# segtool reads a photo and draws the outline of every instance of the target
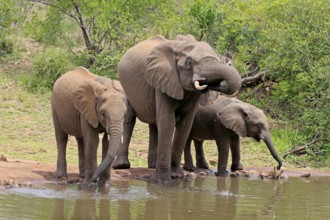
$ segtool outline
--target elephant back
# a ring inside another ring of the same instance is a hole
[[[84,80],[89,79],[94,79],[97,77],[84,67],[80,66],[68,72],[63,74],[62,76],[57,79],[53,87],[53,93],[56,92],[60,92],[61,90],[65,90],[62,92],[66,92],[75,90]]]

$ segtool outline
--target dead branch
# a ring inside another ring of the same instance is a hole
[[[320,140],[320,136],[318,132],[310,143],[298,146],[295,146],[288,151],[288,152],[284,154],[283,158],[285,158],[289,155],[291,154],[294,155],[298,155],[296,156],[302,155],[307,153],[307,148],[309,145],[313,145],[314,144]]]
[[[242,84],[243,86],[246,85],[253,83],[260,79],[262,76],[268,72],[268,70],[263,71],[259,72],[254,75],[245,77],[242,78]]]
[[[248,72],[241,76],[243,78],[244,78],[248,77],[252,75],[252,76],[256,74],[259,69],[259,67],[256,67],[256,68],[249,72]]]

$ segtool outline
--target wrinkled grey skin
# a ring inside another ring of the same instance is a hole
[[[215,140],[218,148],[218,166],[217,175],[223,176],[226,175],[226,170],[228,158],[229,148],[231,149],[232,157],[231,171],[242,169],[243,167],[240,163],[240,137],[251,137],[258,141],[263,140],[267,146],[272,156],[278,163],[277,169],[280,169],[282,165],[281,161],[275,150],[269,131],[267,121],[263,111],[256,107],[247,103],[241,101],[235,98],[229,98],[220,96],[213,104],[206,106],[199,106],[196,113],[190,134],[184,150],[184,169],[191,171],[195,169],[193,163],[190,149],[191,147],[191,141],[194,140],[196,152],[196,164],[197,168],[208,168],[208,164],[205,160],[203,149],[203,140]]]
[[[78,67],[61,76],[55,83],[53,88],[51,100],[52,113],[58,152],[57,161],[57,169],[54,174],[58,178],[67,177],[66,148],[69,135],[75,136],[78,145],[79,159],[79,172],[80,176],[84,177],[84,184],[91,184],[92,177],[97,167],[97,150],[99,142],[99,133],[104,133],[102,144],[102,152],[103,162],[105,158],[115,158],[121,143],[124,117],[126,110],[126,96],[119,82],[106,78],[94,75],[83,67]],[[103,186],[110,177],[110,173],[109,164],[102,162],[101,166],[103,172],[99,182]],[[108,139],[109,134],[110,140]]]
[[[129,168],[130,166],[128,159],[128,146],[137,116],[142,121],[149,124],[150,132],[157,133],[156,137],[151,137],[155,162],[156,171],[151,181],[162,183],[166,183],[171,181],[171,177],[183,177],[183,170],[179,167],[184,146],[188,137],[192,122],[201,94],[209,90],[213,90],[228,94],[232,94],[240,89],[241,81],[239,73],[232,67],[220,63],[220,59],[211,47],[206,42],[198,42],[191,36],[179,36],[174,40],[168,40],[160,36],[158,36],[144,41],[129,49],[122,58],[118,66],[119,78],[124,89],[129,103],[128,110],[128,115],[124,124],[124,141],[122,150],[113,165],[114,168]],[[203,100],[207,103],[211,103],[214,100]]]

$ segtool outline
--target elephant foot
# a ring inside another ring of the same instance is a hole
[[[224,177],[228,176],[227,175],[227,171],[217,171],[215,174],[215,176]]]
[[[232,164],[231,166],[231,170],[232,172],[235,171],[239,170],[243,170],[244,168],[242,163],[237,164],[239,165]]]
[[[149,182],[153,183],[162,184],[170,184],[171,182],[171,178],[169,174],[170,173],[158,173],[156,170],[155,174],[154,174],[149,178]]]
[[[184,177],[184,173],[182,168],[180,167],[171,167],[171,177],[174,178],[182,178]]]
[[[109,179],[105,179],[101,178],[103,179],[99,179],[97,183],[97,186],[100,187],[105,187],[109,185],[108,182],[111,182],[107,180]]]
[[[184,163],[183,168],[184,170],[192,172],[197,168],[192,165],[194,164],[190,164]]]
[[[79,177],[84,178],[85,173],[85,169],[83,169],[79,168]]]
[[[148,168],[150,168],[155,169],[156,167],[156,162],[149,162],[148,160]]]
[[[197,161],[196,164],[197,169],[198,168],[205,169],[209,169],[209,166],[207,162],[205,161]]]
[[[107,170],[105,174],[104,172],[99,178],[97,182],[100,187],[101,187],[105,186],[110,179],[111,179],[111,175],[109,171],[108,173]]]
[[[78,189],[81,190],[85,190],[94,192],[94,191],[98,190],[98,183],[94,182],[84,182],[86,181],[83,182],[78,184]]]
[[[79,172],[79,176],[80,178],[84,178],[84,171],[83,173]]]
[[[124,157],[126,158],[123,158],[117,157],[113,163],[112,164],[112,168],[115,169],[129,169],[130,167],[130,163],[128,159],[129,158]]]
[[[68,177],[67,172],[62,170],[56,170],[54,173],[54,177],[58,179],[67,179]]]

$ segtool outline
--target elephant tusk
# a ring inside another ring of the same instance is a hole
[[[198,83],[200,82],[196,80],[194,83],[194,86],[196,90],[203,90],[207,88],[207,85],[202,85],[202,86]]]

